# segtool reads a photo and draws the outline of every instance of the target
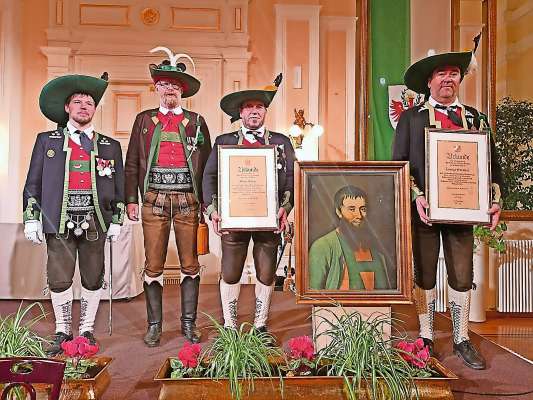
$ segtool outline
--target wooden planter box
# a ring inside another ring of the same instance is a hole
[[[255,378],[252,387],[248,393],[248,382],[243,383],[242,400],[272,400],[283,399],[330,400],[349,399],[343,377],[303,376],[296,377],[284,377],[281,385],[278,377],[266,378]],[[169,378],[171,370],[168,358],[159,370],[154,380],[162,385],[159,396],[159,400],[194,400],[198,399],[225,400],[232,398],[228,379],[213,380],[206,378],[187,378],[175,379]],[[456,375],[446,368],[435,359],[431,359],[430,366],[443,377],[421,378],[415,379],[419,399],[444,400],[449,400],[454,398],[449,385],[449,380],[458,379]],[[361,394],[358,399],[369,399],[365,395]],[[417,398],[413,390],[412,399]]]
[[[112,357],[94,357],[97,363],[97,366],[93,367],[91,378],[64,380],[61,389],[60,400],[95,400],[100,399],[110,383],[111,379],[108,370],[108,365],[112,362]],[[37,393],[37,400],[47,400],[50,390],[49,386],[39,384],[35,386]]]

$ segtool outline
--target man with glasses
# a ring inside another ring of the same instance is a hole
[[[159,47],[169,54],[170,61],[166,60],[159,65],[152,64],[148,67],[161,103],[159,108],[144,111],[137,115],[133,126],[125,164],[127,214],[130,220],[137,221],[139,217],[139,191],[142,199],[142,220],[146,261],[144,271],[144,288],[147,310],[148,328],[143,340],[148,347],[159,346],[162,329],[162,306],[163,272],[171,226],[174,230],[181,270],[180,286],[181,292],[181,332],[189,341],[196,343],[200,341],[200,334],[196,327],[196,323],[200,278],[200,267],[197,254],[197,231],[201,212],[202,186],[201,181],[205,164],[212,148],[208,128],[203,117],[197,113],[183,109],[181,105],[183,99],[194,95],[200,89],[200,82],[193,76],[185,72],[185,65],[177,62],[177,58],[168,49]]]

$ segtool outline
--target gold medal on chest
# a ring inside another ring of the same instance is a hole
[[[46,154],[48,158],[53,158],[55,155],[55,151],[52,149],[48,149]]]

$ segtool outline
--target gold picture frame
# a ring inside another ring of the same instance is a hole
[[[411,303],[412,273],[411,242],[411,218],[408,162],[400,161],[382,162],[378,161],[342,162],[315,161],[295,163],[296,212],[295,216],[296,274],[297,302],[302,304],[383,305]],[[344,214],[345,205],[349,212],[352,208],[364,211],[364,218],[360,216],[359,223]],[[353,229],[353,236],[343,234],[347,226]],[[356,206],[346,203],[346,198],[355,201]],[[346,277],[349,285],[343,287]],[[349,254],[354,255],[351,262]],[[354,246],[346,250],[347,245]]]

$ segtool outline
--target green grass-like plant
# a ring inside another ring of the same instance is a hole
[[[206,366],[205,375],[213,379],[227,378],[229,381],[231,396],[237,400],[242,399],[242,383],[248,383],[248,392],[254,391],[254,378],[279,376],[279,372],[272,367],[271,360],[282,358],[283,354],[282,350],[271,346],[274,339],[270,334],[259,332],[249,323],[244,323],[237,329],[229,329],[224,327],[208,314],[217,335],[210,347],[202,356],[202,364]]]
[[[317,355],[317,364],[322,366],[328,376],[340,376],[344,378],[350,399],[354,400],[359,398],[359,394],[364,392],[371,399],[382,399],[401,400],[410,399],[413,392],[417,395],[416,387],[412,379],[416,376],[416,372],[400,355],[401,351],[393,346],[394,337],[385,340],[383,336],[386,326],[392,324],[391,318],[382,314],[374,314],[365,320],[359,313],[355,312],[348,313],[343,307],[342,312],[338,314],[330,310],[326,310],[332,315],[324,316],[318,316],[320,324],[326,324],[324,331],[318,336],[327,336],[330,341],[328,345],[321,349]]]
[[[46,357],[43,346],[48,342],[32,330],[34,325],[47,316],[42,305],[37,302],[24,306],[22,301],[17,312],[0,318],[0,357],[23,357],[27,356],[42,357]],[[35,307],[40,312],[32,318],[26,318]]]
[[[35,302],[23,307],[22,301],[16,312],[0,318],[0,358],[15,357],[46,357],[43,346],[48,342],[32,330],[34,325],[47,316],[41,303]],[[22,400],[26,398],[26,394],[23,388],[17,387],[11,391],[8,398],[13,399]],[[32,318],[26,318],[35,306],[40,310],[38,314]]]

